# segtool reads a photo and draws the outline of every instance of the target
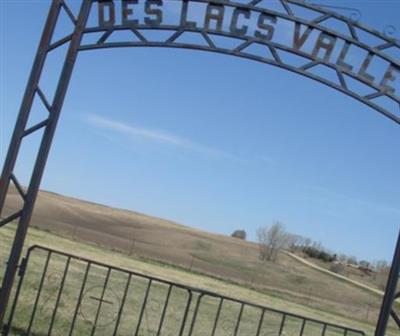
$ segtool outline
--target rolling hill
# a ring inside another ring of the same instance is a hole
[[[112,208],[48,192],[42,191],[38,197],[32,222],[32,226],[64,236],[117,250],[129,255],[133,255],[166,263],[172,266],[204,274],[248,287],[299,304],[361,321],[375,322],[382,299],[380,295],[312,268],[290,256],[282,253],[276,263],[261,263],[258,259],[258,249],[255,243],[243,241],[226,236],[201,231],[166,220],[130,211]],[[19,197],[15,190],[11,190],[6,202],[6,214],[16,210],[19,202]]]

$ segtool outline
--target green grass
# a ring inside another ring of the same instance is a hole
[[[282,299],[279,295],[273,296],[207,276],[196,274],[156,262],[149,262],[100,247],[78,242],[35,229],[30,229],[26,245],[39,244],[117,266],[191,286],[218,292],[225,295],[297,314],[363,330],[370,336],[373,332],[373,325],[358,321],[354,321],[330,312],[320,311]],[[47,335],[53,314],[67,259],[57,255],[51,258],[44,280],[44,289],[39,298],[35,318],[32,325],[33,335]],[[53,335],[67,335],[72,322],[80,291],[86,264],[73,259],[70,264],[53,326]],[[44,251],[36,250],[30,259],[15,316],[13,335],[24,335],[17,330],[26,330],[29,324],[46,257]],[[74,335],[91,335],[97,312],[97,299],[101,296],[107,270],[97,266],[91,268],[83,295],[82,304],[78,312]],[[99,325],[94,335],[112,335],[115,327],[119,304],[122,299],[127,280],[127,273],[118,271],[111,271],[104,299],[108,302],[103,305],[98,318]],[[148,282],[145,278],[138,276],[132,278],[117,335],[134,335],[136,329]],[[141,325],[138,330],[139,336],[156,335],[169,287],[161,282],[154,282],[151,286]],[[187,291],[173,287],[161,335],[178,336],[188,296]],[[211,335],[214,321],[219,302],[217,298],[205,296],[200,301],[198,316],[192,335]],[[240,307],[238,303],[228,300],[224,305],[216,331],[215,336],[233,336]],[[242,314],[242,321],[239,326],[238,335],[255,335],[262,309],[250,306],[246,306]],[[278,335],[282,314],[268,313],[264,320],[261,335]],[[12,226],[0,230],[0,261],[4,264],[13,233]],[[288,317],[283,328],[284,335],[298,335],[301,327],[300,320]],[[321,325],[311,323],[307,323],[304,335],[321,335]],[[195,292],[189,310],[188,320],[191,321],[198,297]],[[327,330],[326,336],[334,336],[342,333],[332,328]],[[184,335],[189,335],[190,323],[185,326]]]
[[[95,330],[95,335],[112,335],[118,325],[118,335],[129,335],[137,331],[139,336],[157,335],[165,307],[165,313],[160,335],[179,335],[184,319],[186,307],[189,303],[189,311],[184,328],[184,335],[189,335],[192,328],[192,335],[211,335],[220,302],[220,298],[209,295],[201,296],[193,290],[191,302],[188,290],[174,286],[170,288],[168,284],[158,281],[151,282],[143,276],[135,275],[130,278],[128,273],[118,270],[112,270],[109,274],[107,268],[93,264],[89,268],[86,284],[82,289],[87,263],[77,259],[68,260],[66,256],[52,254],[46,268],[47,250],[35,249],[31,252],[26,272],[27,276],[24,280],[12,326],[14,330],[31,330],[34,335],[47,335],[50,330],[56,335],[67,335],[71,329],[75,311],[77,316],[74,326],[74,335],[88,335]],[[224,301],[215,331],[216,336],[230,336],[238,329],[237,335],[255,335],[263,310],[257,306],[245,305],[241,315],[241,323],[237,324],[242,304],[229,299]],[[262,335],[278,335],[280,331],[283,315],[272,311],[266,311],[262,326]],[[302,325],[302,319],[289,316],[285,321],[282,330],[283,335],[299,335]],[[306,325],[306,335],[315,336],[321,335],[323,326],[309,321]],[[343,330],[331,327],[327,329],[328,335],[343,335]],[[118,316],[126,288],[127,293],[119,324]],[[196,323],[192,324],[193,316],[198,304]],[[98,311],[98,301],[101,297],[104,303]],[[81,303],[77,311],[80,292],[83,292]],[[141,309],[145,301],[146,307],[141,318]],[[46,269],[43,285],[41,277]],[[32,324],[29,318],[34,313]],[[103,295],[103,288],[107,282],[107,286]],[[38,288],[42,288],[38,297]],[[148,296],[145,300],[148,287]],[[169,291],[168,305],[166,306]],[[38,304],[25,304],[29,302]]]

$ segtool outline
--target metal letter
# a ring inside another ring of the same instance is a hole
[[[133,14],[133,9],[129,7],[129,5],[134,4],[138,4],[138,0],[122,0],[122,24],[132,25],[135,26],[139,24],[139,21],[136,19],[130,19],[129,16]]]
[[[257,25],[259,29],[262,29],[266,31],[266,33],[262,32],[263,31],[257,30],[255,32],[255,37],[266,40],[270,41],[273,37],[275,29],[274,26],[269,24],[265,23],[265,21],[269,21],[275,25],[277,21],[277,17],[263,13],[260,13]]]
[[[233,12],[232,17],[230,28],[231,33],[242,36],[246,35],[246,34],[248,30],[248,26],[246,25],[242,25],[241,29],[237,26],[238,24],[238,20],[240,15],[241,15],[245,16],[243,17],[249,20],[251,12],[247,9],[240,8],[236,8]]]
[[[110,27],[114,26],[115,22],[115,5],[113,1],[109,1],[111,2],[98,2],[98,14],[99,26],[102,27]],[[108,20],[106,20],[105,15],[105,8],[107,8],[108,12]]]
[[[293,48],[299,50],[305,43],[309,36],[313,30],[313,29],[307,26],[307,28],[303,34],[303,35],[300,36],[301,23],[295,22],[295,26],[293,42]]]
[[[367,73],[367,70],[371,62],[374,55],[370,52],[369,52],[360,69],[358,74],[363,78],[369,82],[369,83],[373,83],[375,79],[375,77]]]
[[[396,89],[388,85],[389,82],[393,82],[397,79],[400,80],[400,69],[395,66],[396,65],[390,64],[380,84],[380,85],[382,89],[383,90],[387,92],[394,93]],[[394,73],[395,72],[399,75],[397,78]]]
[[[325,54],[323,58],[324,61],[328,62],[331,56],[335,46],[337,38],[329,34],[322,32],[321,32],[317,40],[316,44],[312,53],[312,57],[317,60],[318,56],[318,55],[321,49],[325,49]]]
[[[216,25],[216,29],[214,30],[221,31],[222,31],[222,27],[224,15],[224,10],[225,10],[224,6],[215,4],[208,4],[207,6],[205,19],[204,24],[204,29],[206,30],[210,30],[210,24],[212,20],[215,20]]]
[[[183,0],[182,3],[181,16],[180,23],[181,27],[184,27],[189,29],[193,29],[197,28],[196,22],[192,22],[187,20],[188,10],[188,0]]]
[[[349,48],[351,45],[351,43],[347,41],[346,41],[341,52],[337,61],[336,64],[346,70],[351,71],[352,71],[353,67],[345,62],[345,59],[347,55]]]
[[[156,18],[152,18],[146,17],[144,19],[145,24],[151,26],[159,26],[162,22],[163,18],[163,14],[161,8],[152,8],[153,5],[160,7],[162,7],[163,3],[162,0],[147,0],[145,4],[145,12],[146,14],[154,16]]]

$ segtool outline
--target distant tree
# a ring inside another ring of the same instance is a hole
[[[354,256],[349,256],[347,259],[347,263],[351,265],[358,265],[358,262],[356,257]]]
[[[300,235],[298,235],[298,243],[297,241],[298,248],[302,248],[305,244],[307,240],[307,238]]]
[[[387,261],[383,260],[376,261],[374,267],[376,272],[375,275],[375,281],[377,285],[381,290],[385,290],[386,288],[388,278],[390,270],[390,267]]]
[[[390,267],[388,265],[388,267],[380,269],[380,271],[376,273],[375,280],[377,285],[381,290],[385,290],[386,288],[387,283],[390,271]]]
[[[360,266],[367,269],[368,268],[370,268],[370,262],[369,262],[365,260],[362,260],[358,263],[359,265]]]
[[[311,245],[312,244],[312,240],[309,238],[305,238],[304,245],[304,247],[307,247]]]
[[[388,262],[385,260],[379,260],[375,262],[374,263],[374,268],[377,273],[378,273],[383,270],[386,270],[389,266]]]
[[[291,252],[294,252],[299,248],[304,245],[304,242],[305,238],[299,235],[293,234],[289,234],[288,232],[287,237],[287,243],[289,248]]]
[[[313,242],[312,244],[312,248],[316,249],[314,250],[320,251],[324,250],[324,249],[321,242]]]
[[[247,235],[245,230],[235,230],[231,235],[231,237],[238,238],[236,239],[246,240]]]
[[[337,257],[337,259],[340,263],[345,264],[347,262],[348,258],[345,254],[339,254]]]
[[[259,247],[259,256],[260,260],[265,261],[276,261],[278,256],[279,251],[286,247],[288,242],[288,234],[286,233],[284,225],[280,222],[276,221],[271,227],[262,227],[257,230],[257,236]]]
[[[336,259],[336,255],[326,251],[319,242],[317,245],[316,243],[311,246],[305,247],[303,251],[308,257],[316,259],[319,259],[325,262],[334,262]]]

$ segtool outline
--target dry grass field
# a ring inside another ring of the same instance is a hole
[[[46,192],[41,192],[33,219],[33,225],[41,230],[31,228],[27,244],[39,244],[127,268],[143,273],[164,278],[207,290],[211,289],[221,294],[334,323],[364,330],[371,335],[381,301],[380,296],[339,280],[310,268],[285,255],[280,255],[277,263],[260,264],[257,257],[257,247],[254,243],[240,241],[229,237],[207,233],[164,220],[128,211],[115,209]],[[0,258],[4,261],[7,244],[11,241],[12,228],[0,230],[1,244]],[[10,194],[7,203],[7,212],[16,208],[17,198],[15,194]]]

